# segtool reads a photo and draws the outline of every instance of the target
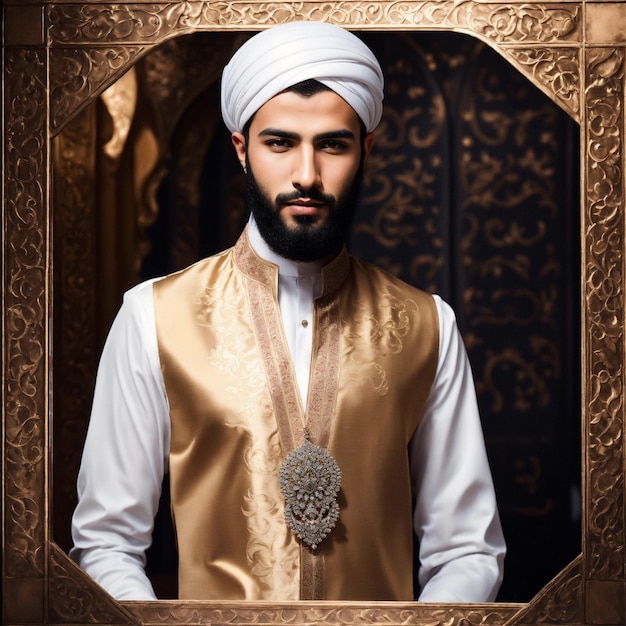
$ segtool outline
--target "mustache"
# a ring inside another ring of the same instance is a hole
[[[276,196],[275,203],[277,207],[297,200],[306,199],[326,204],[332,207],[335,205],[336,201],[335,197],[331,194],[326,194],[315,188],[310,189],[305,191],[295,190],[292,192],[281,193]]]

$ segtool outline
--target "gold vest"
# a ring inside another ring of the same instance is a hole
[[[322,270],[322,295],[315,300],[313,346],[307,408],[304,412],[278,308],[278,268],[255,255],[245,231],[235,247],[155,283],[154,295],[158,345],[171,416],[170,484],[179,555],[179,598],[196,599],[290,601],[300,599],[356,600],[412,600],[412,494],[407,445],[417,426],[434,377],[438,352],[438,319],[432,297],[375,268],[342,253]],[[284,501],[278,485],[278,472],[285,455],[303,442],[305,418],[312,443],[326,447],[341,468],[340,519],[315,552],[299,545],[284,521]]]

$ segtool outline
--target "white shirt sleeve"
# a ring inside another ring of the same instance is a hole
[[[112,326],[103,351],[98,371],[92,411],[78,479],[78,504],[72,520],[73,547],[69,555],[89,574],[112,595],[118,599],[148,600],[157,599],[144,570],[146,559],[145,553],[150,544],[170,447],[170,429],[169,410],[160,369],[152,297],[152,280],[138,286],[125,295],[124,302]]]
[[[419,581],[422,590],[418,600],[426,602],[488,602],[494,600],[502,579],[505,548],[477,405],[473,379],[467,355],[451,307],[435,296],[440,322],[439,360],[434,382],[421,421],[409,447],[412,474],[416,493],[414,528],[420,542],[420,560]]]

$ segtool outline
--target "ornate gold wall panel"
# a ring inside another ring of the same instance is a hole
[[[164,624],[171,623],[272,624],[447,624],[451,626],[487,624],[626,624],[624,456],[624,175],[626,2],[515,2],[507,4],[469,0],[418,2],[191,2],[115,4],[104,2],[7,2],[3,4],[4,52],[3,110],[3,423],[3,624]],[[173,602],[117,603],[95,585],[51,540],[52,413],[51,356],[53,270],[51,243],[52,216],[57,210],[49,184],[51,143],[55,134],[149,49],[171,37],[202,30],[255,30],[294,19],[326,20],[360,30],[453,30],[485,40],[581,124],[582,360],[583,553],[527,604],[449,605],[354,603],[294,603],[271,605]]]

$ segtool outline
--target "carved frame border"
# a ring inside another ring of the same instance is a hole
[[[110,3],[105,1],[72,2],[4,0],[3,9],[3,308],[2,334],[3,400],[2,530],[3,624],[151,624],[188,623],[241,624],[382,624],[449,625],[626,624],[624,440],[624,262],[625,188],[624,179],[626,2],[500,2],[469,0],[365,0],[262,2],[256,0]],[[581,124],[582,346],[583,533],[581,554],[527,604],[447,605],[379,603],[323,603],[243,604],[204,602],[117,603],[90,580],[52,541],[50,503],[53,450],[51,444],[52,249],[51,139],[75,113],[96,97],[142,54],[165,39],[199,30],[256,30],[294,19],[326,20],[358,30],[453,30],[485,40]]]

